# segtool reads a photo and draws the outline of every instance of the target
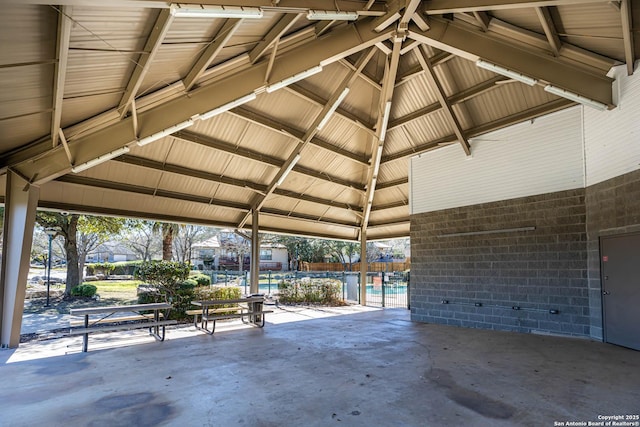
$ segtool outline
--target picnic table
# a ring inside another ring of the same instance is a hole
[[[172,306],[168,303],[151,303],[144,304],[94,307],[71,309],[70,314],[76,316],[83,316],[83,322],[72,321],[70,325],[70,335],[83,335],[83,352],[87,352],[88,344],[88,337],[90,333],[118,331],[145,328],[149,328],[149,334],[159,341],[164,341],[165,335],[165,326],[178,323],[176,320],[161,320],[166,318]],[[122,313],[129,313],[129,315],[121,316]]]
[[[273,312],[272,310],[264,310],[264,296],[259,296],[253,296],[237,299],[226,299],[200,300],[190,301],[194,305],[201,308],[198,310],[191,310],[186,313],[194,315],[194,324],[197,329],[202,330],[211,335],[215,332],[216,320],[239,318],[245,323],[260,327],[264,327],[265,321],[265,314]],[[208,322],[212,323],[211,329],[208,329]],[[200,316],[200,322],[198,322],[198,316]]]

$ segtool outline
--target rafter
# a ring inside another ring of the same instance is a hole
[[[444,113],[448,120],[463,149],[467,155],[471,154],[469,143],[463,129],[448,100],[441,84],[436,75],[432,65],[429,61],[428,56],[423,45],[415,51],[421,65],[426,71],[425,75],[429,83],[432,87]]]
[[[171,136],[202,145],[231,154],[249,159],[273,166],[280,169],[284,165],[284,161],[275,157],[266,155],[260,152],[240,147],[189,131],[182,130]],[[346,187],[358,191],[364,191],[364,186],[360,183],[347,180],[308,168],[304,168],[300,166],[296,166],[292,171],[317,179]]]
[[[534,9],[542,26],[554,56],[559,56],[562,46],[562,42],[560,39],[552,17],[548,7],[538,7]]]
[[[447,102],[452,105],[455,105],[470,99],[495,88],[498,87],[497,82],[508,81],[508,78],[503,76],[496,76],[488,80],[480,83],[467,89],[457,93],[447,98]],[[441,106],[440,102],[436,102],[406,115],[398,118],[390,122],[388,130],[391,130],[416,120],[440,110]]]
[[[305,132],[294,128],[288,125],[265,116],[259,113],[244,108],[240,107],[229,112],[238,117],[264,127],[278,133],[295,139],[298,141],[303,141],[305,137]],[[326,150],[357,163],[368,166],[368,160],[357,154],[341,148],[319,138],[314,136],[308,142],[313,145]]]
[[[393,49],[391,55],[386,64],[382,90],[379,102],[378,111],[379,111],[376,129],[377,138],[374,139],[372,154],[371,167],[369,168],[367,190],[364,201],[364,212],[361,229],[362,237],[366,236],[366,232],[373,203],[384,146],[392,103],[403,38],[397,35],[393,40]]]
[[[134,69],[118,107],[121,118],[127,114],[131,102],[135,97],[157,53],[160,48],[165,37],[173,20],[173,16],[169,10],[165,9],[160,11],[152,30],[143,49],[145,53],[140,55],[135,64]]]
[[[484,32],[488,31],[489,26],[491,19],[491,18],[486,12],[480,11],[474,11],[472,13],[478,23]]]
[[[635,56],[634,43],[632,29],[631,4],[629,0],[621,0],[620,7],[622,26],[622,30],[624,45],[625,58],[628,75],[632,75],[634,71]]]
[[[158,171],[167,172],[204,180],[210,182],[218,183],[239,188],[247,189],[262,193],[266,192],[266,185],[260,184],[254,182],[231,178],[227,176],[214,174],[207,172],[165,162],[160,162],[133,155],[123,155],[113,160],[120,162]],[[355,211],[362,210],[358,207],[354,207],[348,204],[312,196],[292,191],[277,189],[274,194],[281,196],[351,211]]]
[[[71,7],[67,6],[63,6],[59,11],[58,16],[58,20],[56,50],[56,58],[54,74],[53,97],[53,107],[50,134],[51,132],[52,146],[55,147],[58,145],[62,113],[62,107],[64,95],[64,88],[65,82],[72,23],[70,18],[72,11]]]
[[[246,212],[250,209],[248,205],[232,201],[217,199],[206,196],[201,196],[149,187],[85,177],[77,175],[67,175],[58,177],[56,181],[110,190],[121,191],[135,194],[179,200],[210,205],[214,205],[218,207]]]
[[[322,109],[302,138],[298,140],[296,146],[292,151],[281,168],[271,181],[264,196],[258,196],[252,205],[254,211],[259,211],[262,207],[271,193],[275,190],[286,176],[288,171],[295,170],[296,164],[299,160],[303,151],[306,146],[314,137],[320,128],[322,123],[335,111],[336,107],[344,98],[345,93],[355,81],[362,70],[373,56],[374,49],[373,47],[361,53],[356,64],[356,69],[346,76],[328,102]],[[243,227],[249,219],[248,213],[239,224],[239,228]]]
[[[575,104],[575,103],[563,98],[558,99],[503,118],[483,125],[472,128],[466,130],[466,134],[470,138],[476,137],[523,121],[528,120],[563,109]],[[435,148],[442,144],[446,144],[457,140],[456,134],[442,137],[436,140],[424,142],[417,146],[395,153],[387,155],[383,159],[383,163],[388,163],[393,161],[405,159]]]
[[[311,8],[319,10],[335,10],[357,12],[363,16],[382,16],[385,12],[384,4],[375,1],[369,9],[362,6],[362,2],[350,0],[315,0],[311,2],[307,0],[280,0],[276,1],[270,0],[199,0],[190,2],[205,5],[232,6],[245,7],[259,7],[267,11],[283,12],[300,11],[307,11]],[[132,7],[139,8],[168,9],[172,2],[153,0],[109,0],[109,7]],[[56,0],[56,4],[63,5],[73,5],[87,7],[105,7],[105,0]],[[51,0],[20,0],[20,4],[45,5],[51,5]]]
[[[418,64],[406,70],[396,78],[396,88],[408,82],[414,78],[425,73],[424,69]],[[454,58],[455,56],[448,52],[442,52],[442,51],[429,58],[430,61],[433,66],[437,66],[442,64]],[[420,43],[414,40],[411,40],[415,42],[412,46],[412,50],[418,47]],[[401,51],[403,55],[404,45]]]
[[[219,31],[192,67],[183,80],[183,83],[186,91],[189,91],[194,86],[196,82],[202,75],[217,56],[242,23],[242,19],[227,19]]]
[[[362,130],[372,135],[375,135],[374,125],[370,123],[364,118],[358,116],[347,109],[338,107],[334,113],[335,114],[345,120],[358,127]],[[287,87],[286,90],[318,106],[324,106],[329,102],[318,94],[299,85],[294,84]]]
[[[481,58],[485,60],[536,79],[602,103],[606,105],[612,105],[612,80],[597,69],[588,70],[575,67],[571,64],[549,56],[537,51],[526,45],[518,46],[515,42],[507,43],[487,33],[480,33],[474,30],[467,24],[462,24],[432,17],[431,22],[431,30],[423,33],[418,27],[410,27],[409,37],[443,50],[451,52],[474,62]]]
[[[222,106],[253,92],[262,92],[265,87],[264,77],[267,64],[263,61],[255,64],[251,67],[228,75],[198,89],[181,95],[139,112],[138,117],[140,135],[134,135],[131,116],[91,133],[78,137],[68,144],[76,161],[79,164],[89,161],[133,143],[137,137],[143,138],[154,134],[203,113]],[[320,65],[326,66],[389,37],[392,31],[378,33],[373,30],[371,20],[359,20],[352,24],[343,26],[318,39],[313,40],[279,54],[272,73],[272,81],[280,81]],[[9,166],[30,179],[36,186],[69,172],[70,168],[64,150],[51,149],[51,140],[48,138],[11,153],[0,160],[0,170]],[[34,152],[38,157],[34,159]]]
[[[259,60],[262,55],[273,45],[276,40],[280,39],[303,14],[285,14],[269,31],[264,37],[251,51],[249,55],[251,63],[254,63]]]
[[[480,11],[516,9],[556,6],[597,3],[602,3],[604,0],[430,0],[423,11],[429,15],[439,15],[453,13],[460,13]]]

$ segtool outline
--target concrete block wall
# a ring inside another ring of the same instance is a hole
[[[602,294],[600,265],[600,237],[640,231],[640,169],[591,186],[586,189],[585,199],[587,216],[586,226],[587,232],[588,268],[588,283],[591,319],[590,318],[591,334],[593,338],[602,339]]]
[[[591,324],[587,266],[587,251],[585,189],[565,191],[418,214],[411,216],[412,273],[411,306],[412,320],[469,327],[526,332],[538,331],[578,336],[589,336]],[[536,227],[530,231],[493,232],[485,234],[461,235],[454,234],[504,230],[525,227]],[[558,310],[558,314],[550,314],[549,309]],[[512,310],[512,306],[520,306],[522,310]],[[446,299],[450,304],[441,304]]]

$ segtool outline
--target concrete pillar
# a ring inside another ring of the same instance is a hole
[[[360,274],[361,278],[360,283],[360,304],[364,306],[366,305],[366,296],[367,274],[367,254],[366,245],[367,241],[366,236],[366,230],[363,229],[361,233],[361,240],[360,263]]]
[[[259,233],[259,211],[254,210],[252,214],[252,228],[251,251],[250,282],[251,280],[250,293],[259,293],[259,276],[260,254],[260,241],[258,233]]]
[[[16,348],[19,344],[24,302],[30,262],[30,255],[37,204],[39,196],[39,188],[31,185],[20,176],[9,170],[6,177],[5,205],[4,218],[4,233],[2,257],[2,268],[0,276],[0,348]]]

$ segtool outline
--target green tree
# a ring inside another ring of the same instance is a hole
[[[81,280],[81,265],[84,266],[84,257],[80,258],[80,252],[87,249],[83,247],[82,251],[79,251],[78,244],[79,232],[81,242],[90,235],[97,236],[97,241],[111,237],[119,233],[125,225],[125,220],[121,218],[88,216],[75,214],[65,214],[57,212],[51,212],[39,211],[36,215],[36,220],[38,224],[44,228],[55,228],[58,230],[54,238],[60,235],[63,239],[63,246],[66,253],[66,258],[67,272],[65,293],[69,294],[72,288],[80,284]]]

